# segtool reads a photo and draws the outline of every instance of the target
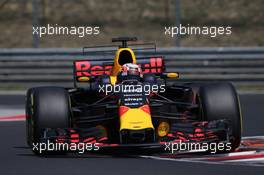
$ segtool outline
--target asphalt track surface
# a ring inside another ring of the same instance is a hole
[[[225,175],[231,174],[242,175],[246,175],[250,174],[255,175],[260,174],[258,175],[264,174],[264,164],[260,164],[257,166],[245,163],[243,164],[235,163],[202,162],[173,160],[167,159],[154,159],[151,157],[129,156],[89,155],[74,155],[42,157],[35,156],[27,146],[25,139],[25,121],[6,122],[0,122],[0,136],[1,140],[0,151],[0,174],[6,175],[11,174],[17,174],[22,175],[27,174],[46,174],[60,174],[64,175],[71,174],[90,174],[95,175],[100,174],[124,174],[122,175],[148,174],[152,175],[157,174],[163,175],[172,174],[176,174],[181,175],[188,174],[203,175],[207,174],[214,175],[218,174]],[[244,118],[243,119],[244,127],[243,136],[259,136],[264,135],[264,94],[253,94],[249,95],[240,95],[241,105]],[[24,102],[24,95],[0,95],[0,115],[13,113],[11,111],[19,112],[23,112]],[[8,112],[5,108],[12,110]]]

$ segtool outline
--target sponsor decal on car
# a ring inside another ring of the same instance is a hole
[[[110,73],[114,65],[104,64],[99,65],[93,64],[93,61],[83,60],[79,60],[81,61],[75,61],[74,65],[75,67],[75,74],[76,78],[81,77],[99,76],[105,74],[110,75]],[[138,64],[142,69],[143,73],[162,73],[163,71],[164,63],[162,58],[160,57],[155,57],[147,59],[146,59],[140,63],[140,59]]]

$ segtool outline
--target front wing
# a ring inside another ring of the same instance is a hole
[[[133,144],[129,144],[111,143],[107,137],[107,136],[103,134],[100,128],[95,127],[87,128],[60,128],[54,129],[46,128],[43,132],[43,136],[40,142],[43,143],[51,142],[53,143],[74,144],[78,144],[82,143],[87,144],[95,144],[102,150],[116,149],[120,150],[135,149],[157,149],[163,151],[178,151],[172,147],[176,146],[174,145],[193,143],[192,147],[199,145],[215,143],[228,143],[232,140],[231,131],[229,126],[229,122],[225,120],[215,120],[217,121],[203,122],[184,122],[176,123],[171,126],[171,130],[169,134],[165,137],[159,138],[155,142],[151,143]],[[209,150],[200,149],[195,152],[202,152]],[[191,150],[178,150],[179,152],[187,152]],[[189,147],[188,149],[193,149]]]

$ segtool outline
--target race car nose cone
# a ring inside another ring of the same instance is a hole
[[[154,140],[154,132],[152,128],[146,128],[148,129],[136,130],[122,130],[120,133],[121,139],[121,143],[124,144],[131,144],[146,143],[153,142]]]

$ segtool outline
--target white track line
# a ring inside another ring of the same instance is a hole
[[[222,161],[225,162],[257,162],[255,161],[260,162],[264,163],[264,158],[251,158],[249,159],[244,159],[230,160]]]
[[[243,137],[243,139],[264,139],[264,136],[245,136],[247,137]]]
[[[177,159],[169,158],[163,158],[155,156],[138,156],[142,158],[147,158],[156,160],[169,161],[182,162],[197,163],[208,164],[225,165],[228,163],[223,161],[212,162],[214,161],[195,160],[182,158]],[[263,167],[263,165],[255,164],[230,164],[230,165],[247,166],[256,166],[260,167],[259,166]],[[229,163],[236,163],[234,162],[227,162]]]
[[[159,160],[171,161],[182,162],[203,163],[204,164],[213,164],[226,165],[228,162],[230,165],[249,166],[259,166],[263,167],[264,165],[264,159],[263,157],[249,158],[244,158],[232,160],[210,160],[210,158],[213,158],[230,157],[230,158],[238,156],[255,155],[263,153],[262,151],[260,152],[258,152],[254,150],[255,151],[245,151],[228,153],[220,154],[205,155],[205,157],[183,158],[170,158],[155,156],[141,156],[139,157],[152,159]],[[242,139],[264,139],[264,136],[251,136],[249,137],[242,137]]]

